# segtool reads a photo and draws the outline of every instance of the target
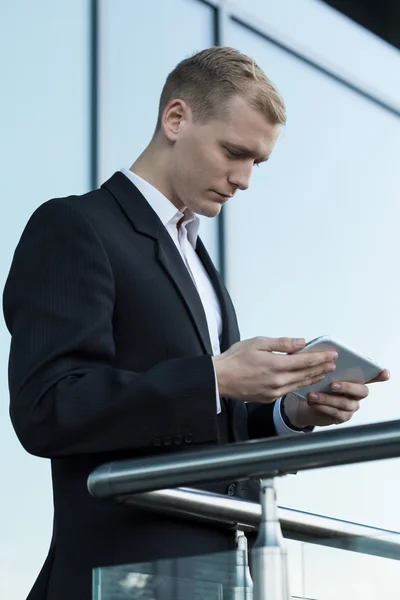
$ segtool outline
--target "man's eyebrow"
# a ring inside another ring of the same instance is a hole
[[[257,152],[252,150],[245,146],[228,142],[223,143],[228,149],[233,151],[239,155],[240,155],[257,159],[258,162],[265,162],[269,160],[269,156],[261,158]]]

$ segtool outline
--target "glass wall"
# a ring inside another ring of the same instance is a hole
[[[227,282],[237,310],[242,336],[303,336],[310,339],[326,333],[370,356],[391,370],[392,378],[388,384],[372,387],[370,395],[352,421],[356,424],[394,419],[399,417],[397,346],[400,333],[397,303],[399,287],[396,275],[397,258],[400,252],[398,225],[400,220],[398,155],[400,135],[400,119],[236,23],[230,23],[227,43],[251,55],[277,85],[286,100],[288,111],[288,122],[271,160],[255,171],[250,189],[240,194],[226,206],[227,254]],[[352,467],[289,477],[280,484],[279,502],[284,505],[388,528],[400,528],[398,504],[400,464],[397,460],[382,464],[370,465],[354,473]],[[360,489],[365,500],[359,503]]]
[[[159,97],[167,75],[181,59],[214,44],[214,9],[196,0],[175,0],[166,2],[134,0],[100,0],[100,35],[101,45],[100,68],[100,180],[108,178],[113,172],[123,167],[129,167],[149,143],[156,125]],[[202,218],[200,234],[215,261],[217,257],[217,220]]]
[[[232,0],[228,5],[235,14],[247,20],[293,49],[346,79],[400,108],[400,84],[399,51],[395,48],[320,0],[245,0]]]
[[[89,185],[88,107],[89,27],[89,9],[87,0],[3,0],[0,4],[0,61],[1,83],[0,110],[0,163],[2,167],[0,277],[4,285],[15,247],[27,220],[36,207],[52,197],[86,192]],[[49,462],[29,456],[21,447],[12,428],[8,413],[7,367],[9,344],[9,335],[3,323],[0,334],[1,379],[2,399],[0,406],[0,423],[2,490],[0,498],[0,597],[9,600],[20,600],[26,596],[41,567],[50,543],[53,510]]]

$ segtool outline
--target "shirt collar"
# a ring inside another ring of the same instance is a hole
[[[178,210],[170,200],[155,187],[139,176],[128,169],[124,168],[120,171],[137,187],[166,228],[170,224],[174,226],[185,216],[185,221],[180,225],[186,228],[188,240],[195,250],[200,223],[200,220],[198,216],[187,209],[184,214]]]

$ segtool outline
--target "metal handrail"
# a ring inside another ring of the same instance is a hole
[[[88,478],[88,488],[91,494],[98,497],[112,497],[118,495],[147,492],[159,489],[188,486],[220,480],[276,477],[290,472],[392,458],[400,456],[400,420],[319,432],[310,435],[288,436],[217,446],[210,448],[146,458],[107,463],[94,470]]]
[[[119,497],[119,501],[128,502],[123,496],[136,494],[131,503],[145,502],[146,508],[151,508],[148,502],[157,497],[156,489],[172,494],[174,490],[162,489],[208,482],[254,478],[261,479],[259,509],[252,507],[250,513],[253,520],[260,515],[257,540],[251,549],[254,585],[239,586],[244,595],[259,600],[289,600],[290,596],[287,562],[287,550],[283,544],[281,515],[277,507],[274,477],[295,471],[341,465],[396,457],[400,456],[400,420],[371,425],[354,427],[315,433],[311,436],[291,436],[217,446],[207,449],[111,463],[98,467],[88,478],[88,489],[93,496],[105,498]],[[209,494],[207,501],[196,496],[197,512],[191,506],[194,498],[186,503],[186,517],[190,511],[192,516],[215,519],[217,508],[228,519],[226,506],[218,505],[219,500]],[[310,535],[308,541],[314,541],[316,531],[330,539],[341,540],[337,525],[334,536],[332,527],[327,528],[325,519],[325,528],[321,522],[314,523],[314,538]],[[343,542],[365,541],[365,536],[350,534],[347,527],[346,533],[342,531],[341,547],[362,550],[349,543],[343,547]],[[237,531],[246,523],[246,507],[242,503],[239,512],[245,517],[238,520],[234,519]],[[376,554],[376,542],[381,543],[379,555],[388,556],[388,542],[382,555],[382,538],[366,537],[375,544],[375,551],[368,553]],[[309,534],[312,528],[303,514],[302,530]],[[238,564],[238,573],[244,576],[245,564]],[[163,492],[159,492],[157,501],[159,507]],[[165,502],[161,510],[168,512]],[[180,490],[184,494],[188,495],[188,490]],[[394,549],[398,550],[398,544],[394,542]],[[175,500],[180,492],[175,490]]]
[[[257,531],[261,518],[261,504],[254,502],[189,488],[176,488],[119,497],[117,502],[176,517],[210,523],[230,529],[240,529],[246,532]],[[393,531],[371,527],[328,517],[283,507],[278,507],[278,514],[283,534],[285,538],[365,553],[392,559],[400,560],[400,533]]]

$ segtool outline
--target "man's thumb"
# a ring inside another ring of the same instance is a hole
[[[265,338],[263,339],[268,340],[267,344],[268,348],[262,348],[272,352],[293,353],[302,349],[306,344],[306,340],[303,338],[295,338],[282,337],[278,338]]]

